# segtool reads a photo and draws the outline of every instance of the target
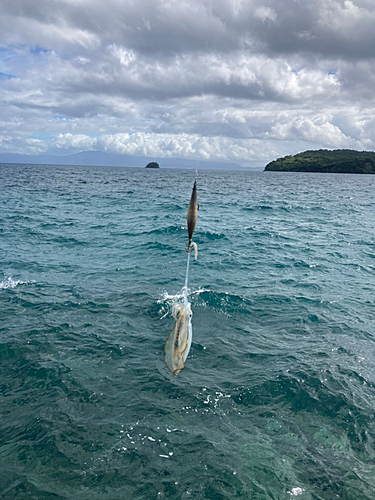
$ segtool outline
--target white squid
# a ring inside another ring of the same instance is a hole
[[[192,339],[192,325],[191,321],[192,315],[190,304],[189,302],[185,303],[175,303],[172,308],[172,314],[176,322],[176,323],[167,339],[165,343],[165,363],[170,372],[175,376],[184,368],[186,359],[190,350]]]

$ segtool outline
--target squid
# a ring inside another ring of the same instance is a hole
[[[188,211],[187,218],[188,238],[189,236],[188,245],[188,252],[191,251],[192,242],[192,238],[196,223],[199,206],[197,201],[197,197],[196,180],[195,180],[190,201]]]
[[[191,319],[192,317],[191,306],[189,302],[186,303],[175,303],[172,308],[172,315],[176,321],[176,323],[167,339],[165,343],[165,356],[164,360],[167,367],[172,374],[176,376],[185,366],[185,362],[190,350],[192,339],[192,324]]]
[[[172,308],[172,315],[176,322],[165,343],[164,350],[165,355],[164,360],[169,371],[175,376],[185,367],[185,362],[189,353],[192,341],[192,316],[191,305],[188,301],[188,277],[190,260],[190,256],[194,248],[195,260],[197,259],[197,247],[196,243],[192,242],[192,238],[197,218],[198,205],[197,200],[196,182],[195,180],[189,206],[187,218],[188,234],[189,238],[187,248],[188,256],[185,283],[183,290],[184,301],[175,303]]]

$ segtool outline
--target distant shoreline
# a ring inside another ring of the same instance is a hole
[[[271,162],[265,167],[264,171],[301,172],[339,173],[366,174],[375,174],[375,153],[368,151],[358,151],[345,149],[343,150],[311,150],[300,153],[293,156],[286,156]]]
[[[29,166],[52,167],[72,167],[105,168],[132,168],[141,170],[147,168],[143,165],[118,165],[110,164],[106,165],[102,164],[88,164],[56,163],[42,163],[28,162],[0,161],[0,165]],[[163,168],[158,167],[158,170],[181,170],[216,171],[227,171],[260,172],[264,172],[264,167],[241,167],[240,165],[230,166],[226,166],[218,164],[217,166],[192,166],[188,165],[182,166],[177,166],[163,165]]]
[[[156,162],[160,165],[161,169],[170,168],[196,169],[235,170],[242,170],[243,167],[237,163],[228,161],[202,160],[195,160],[180,158],[150,158],[143,156],[137,156],[122,154],[108,153],[97,151],[81,151],[83,152],[65,155],[50,155],[46,154],[38,155],[27,155],[12,153],[6,153],[0,154],[0,163],[7,164],[29,164],[52,165],[91,166],[136,167],[144,168],[149,162]],[[265,163],[261,164],[258,163],[253,165],[264,170]]]

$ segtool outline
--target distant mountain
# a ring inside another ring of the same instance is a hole
[[[144,167],[148,162],[153,161],[158,162],[161,168],[190,168],[211,169],[234,170],[242,170],[243,168],[239,164],[228,162],[187,160],[179,158],[174,159],[166,158],[152,158],[106,153],[98,151],[87,151],[65,156],[51,155],[25,155],[6,153],[8,154],[0,154],[0,163],[44,164],[55,165],[75,165],[98,166]]]
[[[325,150],[307,151],[291,156],[283,157],[271,162],[265,167],[265,171],[309,172],[342,173],[371,174],[375,174],[375,152],[370,152],[345,149],[341,150]]]

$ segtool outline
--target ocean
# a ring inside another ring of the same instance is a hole
[[[71,500],[230,499],[373,500],[375,496],[375,306],[375,175],[226,171],[198,171],[197,180],[199,209],[194,238],[199,250],[197,261],[190,261],[189,298],[192,307],[193,343],[184,368],[175,378],[164,365],[164,344],[174,324],[170,307],[180,299],[185,279],[187,231],[186,218],[195,170],[21,165],[0,165],[0,498],[8,500]]]

